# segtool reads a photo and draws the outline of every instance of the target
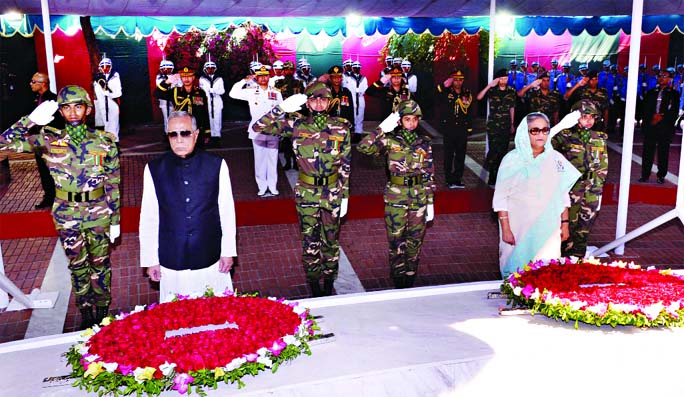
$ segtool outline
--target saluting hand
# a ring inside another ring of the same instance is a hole
[[[43,126],[49,124],[54,118],[54,113],[58,110],[58,106],[57,102],[53,100],[49,100],[40,104],[36,109],[34,109],[28,117],[31,122],[37,125]]]

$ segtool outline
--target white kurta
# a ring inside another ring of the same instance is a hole
[[[354,107],[355,127],[355,133],[363,134],[363,125],[365,109],[365,99],[364,95],[368,87],[368,82],[365,76],[359,74],[359,78],[355,78],[354,76],[345,76],[343,82],[343,86],[349,89],[352,95],[352,99]]]
[[[207,268],[198,270],[183,270],[179,271],[161,267],[160,292],[160,302],[168,301],[173,294],[182,294],[203,293],[208,286],[219,292],[223,292],[226,288],[233,289],[230,273],[219,273],[217,263]],[[159,264],[159,257],[158,253],[159,245],[159,209],[155,187],[155,185],[147,164],[144,170],[143,192],[141,207],[139,230],[140,252],[140,262],[142,267],[151,267]],[[229,172],[226,162],[222,159],[219,178],[218,206],[222,233],[221,244],[221,257],[237,257],[235,211]]]
[[[205,76],[201,76],[199,82],[200,88],[206,93],[208,100],[208,110],[211,133],[211,137],[221,137],[223,100],[221,96],[225,93],[224,83],[222,78],[218,77],[214,79],[213,83]]]
[[[260,135],[253,131],[253,126],[256,121],[269,112],[277,105],[282,102],[282,96],[279,90],[272,87],[263,88],[251,81],[242,80],[235,83],[229,92],[229,96],[235,99],[244,100],[248,102],[250,110],[251,120],[248,129],[249,137],[253,144],[255,179],[260,193],[265,192],[267,188],[272,193],[276,193],[277,179],[278,147],[270,148],[259,145],[254,139]]]
[[[551,155],[546,157],[540,167],[542,171],[539,178],[520,178],[520,183],[514,186],[508,183],[509,188],[503,188],[497,183],[493,198],[492,204],[494,212],[503,211],[508,211],[510,227],[516,241],[522,240],[522,236],[527,234],[531,226],[547,207],[549,201],[560,188],[561,175],[564,171],[558,167],[559,161],[563,164],[564,157],[553,149]],[[553,220],[556,224],[554,228],[555,232],[550,235],[543,246],[531,260],[559,258],[561,254],[561,227],[560,216]],[[500,259],[500,266],[502,270],[515,246],[503,242],[500,237],[499,247]],[[565,193],[562,197],[564,207],[570,207],[570,195]],[[506,165],[504,160],[502,167]],[[498,234],[501,236],[501,229]]]
[[[95,124],[98,126],[104,126],[104,130],[109,133],[114,134],[116,138],[116,142],[119,142],[119,133],[120,129],[119,118],[119,106],[114,99],[118,98],[122,96],[122,87],[120,78],[118,72],[113,72],[112,76],[106,74],[107,82],[107,89],[103,89],[96,81],[93,84],[95,95],[95,101],[94,105],[96,113],[95,116]]]

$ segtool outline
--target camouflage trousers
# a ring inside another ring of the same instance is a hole
[[[385,221],[386,229],[389,245],[389,254],[390,276],[393,277],[409,275],[416,275],[423,241],[426,231],[425,218],[427,206],[414,204],[410,205],[391,203],[385,202]]]
[[[488,166],[489,177],[488,184],[495,184],[497,177],[499,167],[504,157],[508,153],[510,138],[510,128],[507,126],[493,125],[489,125],[487,133],[488,143],[488,152],[486,158],[486,163]]]
[[[569,228],[570,236],[562,245],[561,250],[562,256],[569,256],[584,257],[586,253],[588,238],[597,216],[600,205],[601,194],[593,190],[570,190],[571,206],[569,209]]]
[[[68,267],[70,271],[73,291],[76,299],[76,304],[78,308],[94,306],[102,307],[110,305],[111,299],[111,268],[109,256],[109,227],[97,226],[92,228],[74,229],[58,229],[58,234],[69,262]]]
[[[302,259],[307,281],[317,281],[322,277],[326,279],[335,279],[337,275],[339,266],[339,233],[340,229],[339,206],[332,211],[321,207],[315,203],[300,203],[296,205],[302,237]]]

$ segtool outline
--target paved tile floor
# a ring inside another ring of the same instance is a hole
[[[427,232],[416,286],[498,279],[498,229],[489,212],[458,212],[438,214]],[[306,297],[308,292],[300,262],[300,238],[297,224],[244,225],[238,228],[238,259],[234,275],[236,290],[290,298]],[[387,262],[387,241],[382,217],[347,220],[341,230],[341,245],[356,275],[366,291],[392,288]],[[113,265],[112,284],[113,295],[112,312],[129,311],[139,304],[148,304],[157,300],[159,290],[148,279],[139,265],[138,233],[124,233],[113,249],[111,260]],[[43,237],[0,241],[7,276],[26,293],[42,284],[57,238]],[[142,174],[145,163],[165,150],[157,126],[135,126],[135,132],[122,134],[122,194],[124,207],[139,207],[142,191]],[[250,142],[246,137],[244,123],[226,123],[221,148],[211,150],[225,158],[230,168],[235,201],[255,201],[267,207],[270,199],[257,199],[253,175],[253,160]],[[623,258],[649,265],[680,268],[684,262],[684,228],[680,222],[672,221],[628,244]],[[0,189],[0,213],[18,213],[34,211],[33,205],[42,199],[38,175],[31,155],[11,155],[12,183]],[[361,155],[353,151],[351,194],[361,196],[382,194],[385,176],[382,163],[377,159]],[[0,312],[0,342],[23,339],[31,314],[30,309],[19,312]],[[606,205],[602,209],[590,239],[592,245],[601,246],[614,240],[617,205]],[[673,205],[652,205],[646,193],[644,202],[630,205],[627,230],[631,230],[671,209]],[[467,153],[478,164],[482,165],[484,154],[484,135],[479,133],[472,138]],[[464,193],[489,189],[476,173],[466,168]],[[434,144],[437,183],[440,191],[445,191],[442,167],[441,137],[436,137]],[[608,183],[618,183],[621,155],[611,149]],[[71,297],[63,331],[74,331],[79,319]],[[280,169],[278,189],[281,193],[280,200],[293,198],[284,170]],[[670,172],[676,175],[679,160],[680,136],[671,149]],[[651,184],[638,184],[654,190],[652,196],[674,191],[675,186],[669,182],[662,186]],[[639,178],[640,166],[632,161],[632,182]],[[636,155],[642,154],[638,135],[635,146]],[[459,193],[442,196],[458,201]]]

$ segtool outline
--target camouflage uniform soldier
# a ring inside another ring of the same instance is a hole
[[[435,185],[431,137],[415,132],[422,113],[418,104],[413,99],[399,104],[398,113],[393,113],[382,122],[377,130],[368,134],[357,147],[360,153],[371,154],[387,153],[390,178],[385,188],[384,196],[385,208],[385,222],[389,246],[389,255],[390,273],[396,288],[412,287],[416,276],[422,245],[426,230],[426,223],[432,220],[434,216],[433,208]],[[401,120],[401,125],[396,124]]]
[[[600,112],[600,116],[597,118],[593,128],[599,131],[606,131],[606,127],[609,122],[609,117],[610,97],[608,93],[605,89],[598,87],[598,73],[595,71],[590,71],[586,76],[579,80],[570,90],[565,93],[564,97],[572,106],[579,101],[586,99],[591,101]]]
[[[518,92],[518,96],[526,99],[529,112],[539,112],[543,113],[548,117],[551,126],[557,124],[559,120],[560,105],[562,101],[559,92],[550,89],[550,77],[548,72],[543,72],[538,78]]]
[[[588,237],[599,210],[603,188],[608,169],[607,133],[592,129],[595,119],[600,117],[600,112],[590,100],[582,100],[573,105],[572,111],[579,110],[581,114],[578,124],[572,128],[563,130],[552,138],[552,146],[570,161],[582,175],[570,191],[571,205],[569,212],[569,223],[570,237],[562,245],[562,256],[585,257]]]
[[[510,138],[515,133],[515,127],[513,123],[515,111],[516,95],[516,89],[507,85],[508,81],[507,72],[504,68],[496,72],[494,79],[477,95],[477,99],[482,100],[487,94],[489,98],[489,119],[487,125],[487,137],[489,148],[485,162],[488,166],[489,175],[488,184],[493,187],[495,185],[499,166],[504,157],[508,151]]]
[[[296,159],[299,169],[299,176],[295,188],[295,201],[301,229],[303,252],[302,258],[307,280],[314,296],[331,295],[339,264],[339,238],[340,218],[345,216],[347,209],[351,157],[350,124],[346,119],[329,116],[326,112],[332,97],[330,90],[323,82],[315,82],[306,87],[305,94],[297,94],[290,97],[261,118],[253,126],[254,132],[282,136],[291,137]],[[306,103],[311,113],[306,117],[296,112]],[[323,291],[320,285],[321,276],[324,281]]]
[[[57,231],[69,261],[73,290],[76,297],[76,303],[82,314],[82,329],[98,323],[107,315],[111,299],[111,273],[109,255],[109,243],[114,241],[120,234],[119,161],[114,135],[88,128],[84,122],[92,110],[92,102],[86,91],[78,86],[71,85],[63,88],[57,96],[57,102],[47,101],[40,105],[27,117],[21,119],[0,135],[0,147],[19,151],[30,152],[36,149],[41,151],[56,185],[56,198],[52,212]],[[37,135],[25,135],[33,125],[48,125],[58,107],[66,123],[66,129],[60,130],[47,126]],[[92,306],[96,307],[96,318],[93,317]]]

